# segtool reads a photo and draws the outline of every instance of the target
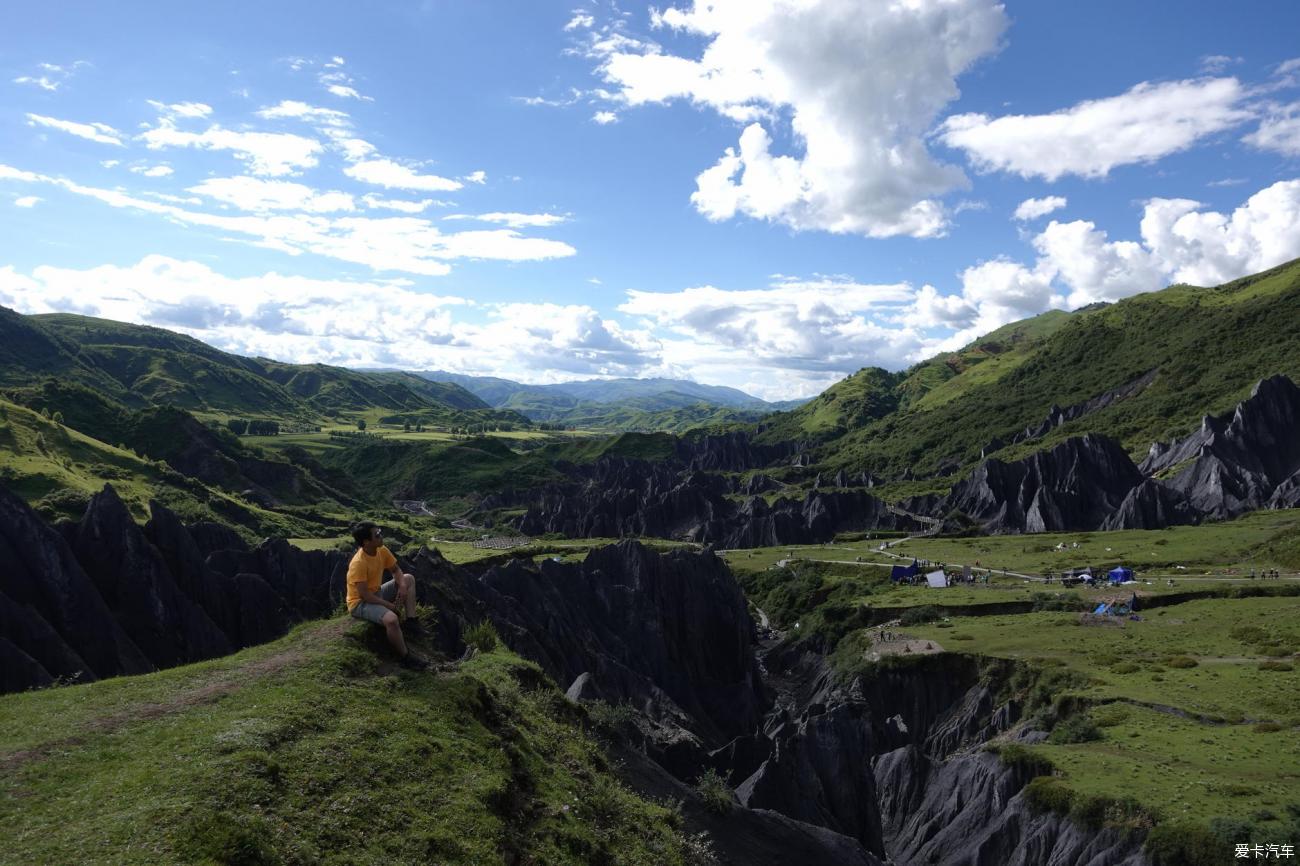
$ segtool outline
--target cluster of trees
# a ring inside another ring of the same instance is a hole
[[[483,423],[449,428],[449,432],[455,435],[465,435],[470,436],[477,435],[481,435],[492,432],[511,432],[515,429],[513,424],[501,422],[496,423]]]
[[[246,419],[232,418],[227,421],[228,429],[237,435],[278,435],[280,431],[280,423],[276,421],[257,419]]]
[[[350,431],[330,430],[327,435],[331,438],[358,439],[382,439],[383,437],[379,434],[360,431]]]

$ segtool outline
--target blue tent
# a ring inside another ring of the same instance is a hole
[[[918,569],[914,560],[913,565],[905,566],[894,565],[891,570],[891,581],[896,582],[912,577],[918,573]]]
[[[1133,580],[1133,573],[1131,569],[1123,566],[1119,566],[1107,573],[1111,584],[1118,584]]]

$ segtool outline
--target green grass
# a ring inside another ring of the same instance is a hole
[[[1294,569],[1300,566],[1300,558],[1296,558],[1294,540],[1300,532],[1300,509],[1259,511],[1227,522],[1144,531],[1092,532],[975,537],[966,539],[916,538],[891,549],[897,553],[939,561],[966,563],[980,562],[983,566],[1035,574],[1091,565],[1096,569],[1125,564],[1141,573],[1180,576],[1248,577],[1251,569]],[[1058,544],[1065,544],[1065,550],[1055,550]]]
[[[1165,820],[1184,817],[1204,823],[1217,816],[1240,816],[1266,809],[1282,816],[1285,803],[1300,800],[1300,746],[1293,734],[1300,718],[1293,696],[1300,682],[1295,672],[1260,670],[1260,646],[1250,641],[1261,636],[1300,649],[1300,598],[1257,598],[1194,601],[1146,612],[1141,621],[1126,621],[1119,627],[1081,625],[1078,614],[1051,613],[955,618],[944,629],[932,624],[912,627],[908,633],[964,652],[1023,661],[1037,667],[1075,674],[1074,684],[1051,695],[1059,704],[1064,694],[1094,705],[1090,716],[1100,727],[1101,739],[1081,744],[1029,746],[1030,753],[1050,760],[1065,773],[1064,783],[1076,792],[1114,797],[1134,796],[1146,806],[1159,809]],[[1259,721],[1277,722],[1281,733],[1257,733],[1254,728]],[[1173,667],[1168,662],[1183,656],[1197,661],[1194,667]],[[1160,706],[1190,714],[1190,719],[1159,710]],[[1257,627],[1260,634],[1239,631],[1243,623]],[[952,644],[953,634],[970,636],[967,642]]]
[[[500,649],[481,655],[451,674],[394,672],[364,626],[333,622],[307,624],[283,640],[214,661],[135,678],[7,696],[0,701],[6,723],[1,734],[0,819],[6,828],[2,863],[485,863],[517,858],[523,862],[665,864],[682,863],[686,844],[675,812],[637,798],[617,781],[597,744],[584,733],[584,712],[570,706],[537,668]]]

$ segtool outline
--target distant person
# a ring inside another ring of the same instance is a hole
[[[416,590],[413,576],[402,571],[393,555],[383,543],[382,531],[373,522],[363,521],[353,525],[352,534],[358,549],[349,564],[347,576],[347,605],[351,616],[385,627],[389,643],[398,655],[401,666],[414,670],[427,669],[428,663],[408,650],[402,630],[401,611],[407,616],[409,630],[414,634],[420,632],[420,625],[414,618],[416,610]],[[381,583],[384,571],[391,571],[394,577]]]

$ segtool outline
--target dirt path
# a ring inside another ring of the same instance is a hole
[[[30,748],[0,755],[0,773],[9,773],[34,760],[40,759],[53,752],[84,744],[87,737],[99,734],[111,734],[134,722],[154,719],[181,712],[196,706],[211,703],[251,682],[300,664],[315,650],[342,636],[351,621],[339,616],[312,628],[290,647],[272,655],[231,668],[216,671],[174,694],[165,701],[140,701],[117,708],[111,713],[89,719],[83,725],[84,733],[62,738]]]

